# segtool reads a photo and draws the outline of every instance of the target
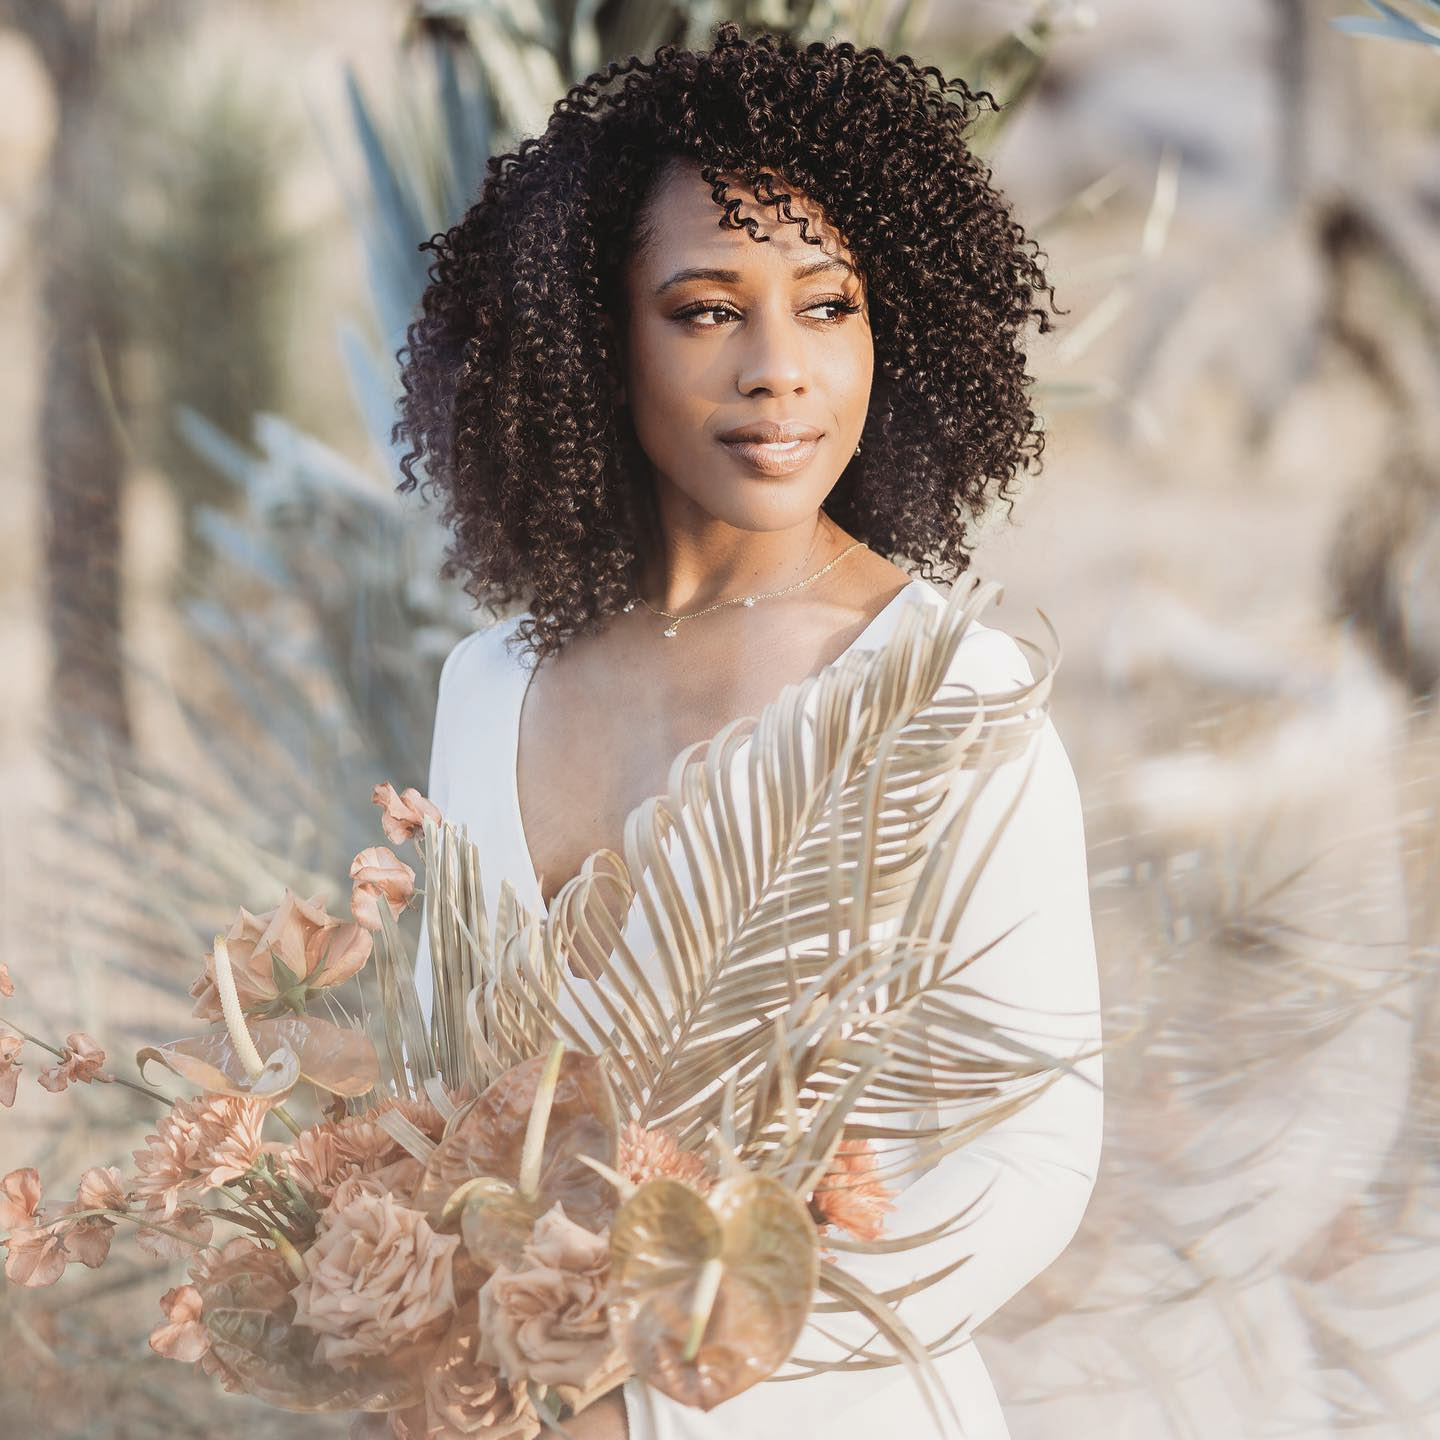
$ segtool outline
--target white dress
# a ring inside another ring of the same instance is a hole
[[[841,1264],[876,1291],[888,1291],[963,1257],[970,1257],[942,1280],[900,1302],[899,1311],[922,1342],[938,1338],[969,1317],[935,1365],[963,1428],[949,1420],[939,1429],[904,1366],[759,1383],[708,1412],[686,1407],[632,1379],[624,1388],[631,1440],[866,1440],[944,1435],[973,1440],[1008,1440],[1009,1432],[972,1331],[1053,1262],[1075,1235],[1095,1183],[1102,1141],[1102,1065],[1096,1054],[1059,1079],[1038,1099],[903,1184],[884,1226],[890,1235],[920,1232],[976,1201],[966,1225],[952,1236],[900,1254],[839,1257]],[[995,1003],[986,1018],[1008,1019],[1017,1036],[1067,1058],[1095,1049],[1100,1037],[1098,985],[1080,797],[1067,755],[1048,715],[1030,744],[1041,748],[1027,789],[971,897],[957,935],[957,953],[975,952],[1015,927],[968,968],[965,978]],[[533,915],[546,911],[523,835],[515,780],[519,713],[532,669],[504,645],[521,615],[465,636],[450,652],[442,668],[429,775],[429,799],[479,847],[487,911],[493,916],[504,877]],[[975,620],[958,646],[947,679],[993,693],[1034,679],[1022,649],[1008,633]],[[957,857],[957,882],[1002,812],[1032,754],[1006,762],[981,793]],[[929,582],[916,578],[873,619],[848,649],[881,647],[908,603],[943,607],[947,596]],[[817,1316],[829,1335],[890,1353],[857,1316]],[[793,1352],[810,1359],[840,1359],[846,1350],[807,1326]],[[639,958],[650,954],[644,908],[636,905],[625,923],[626,939]],[[416,981],[426,1015],[433,1004],[429,955],[423,924]]]

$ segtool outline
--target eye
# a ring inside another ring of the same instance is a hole
[[[698,324],[698,317],[704,315],[736,316],[736,312],[730,307],[717,302],[699,302],[677,313],[675,318],[690,324],[691,328],[700,329],[722,328],[718,322],[714,324]],[[803,313],[818,309],[828,309],[839,313],[820,322],[828,326],[843,323],[846,317],[861,312],[860,304],[846,300],[842,295],[812,302]]]

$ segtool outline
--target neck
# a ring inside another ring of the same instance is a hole
[[[702,536],[667,534],[658,555],[641,566],[638,592],[654,608],[680,614],[733,598],[770,593],[807,579],[856,542],[820,511],[812,521],[785,531],[757,534],[723,527],[727,533]]]

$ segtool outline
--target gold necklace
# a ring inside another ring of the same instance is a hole
[[[673,622],[662,633],[667,638],[673,638],[677,633],[679,624],[715,610],[736,604],[751,608],[758,600],[783,595],[812,583],[829,570],[852,550],[865,543],[856,540],[809,577],[775,591],[730,598],[686,615],[676,615],[656,608],[638,594],[622,607],[625,614],[633,609],[637,603],[643,604],[654,613]]]

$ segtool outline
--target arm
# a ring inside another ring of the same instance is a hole
[[[885,1228],[891,1236],[923,1231],[975,1202],[962,1228],[946,1239],[898,1255],[840,1255],[840,1265],[875,1291],[891,1290],[966,1256],[964,1265],[896,1307],[922,1343],[937,1340],[961,1321],[971,1332],[1053,1262],[1069,1244],[1087,1207],[1098,1169],[1102,1130],[1101,1060],[1098,1055],[1079,1064],[1077,1075],[1061,1075],[1039,1099],[938,1162],[902,1189]],[[948,903],[1008,805],[1032,757],[1037,761],[1028,786],[973,892],[953,940],[956,957],[974,953],[1013,925],[1009,934],[965,970],[962,978],[988,999],[965,1003],[973,1012],[1006,1025],[1016,1037],[1064,1058],[1095,1049],[1100,1038],[1099,994],[1080,796],[1068,757],[1048,716],[1024,755],[1005,763],[984,786],[959,848]],[[899,1367],[756,1385],[706,1414],[627,1384],[636,1440],[726,1440],[807,1434],[851,1437],[911,1405],[895,1388],[914,1386],[905,1368]],[[1008,633],[986,629],[963,641],[951,675],[986,692],[1031,680],[1023,654]],[[832,1335],[886,1354],[889,1349],[859,1317],[830,1314],[815,1318]],[[807,1326],[794,1352],[808,1359],[839,1360],[845,1350]],[[975,771],[959,771],[952,802],[957,805],[973,784]]]

